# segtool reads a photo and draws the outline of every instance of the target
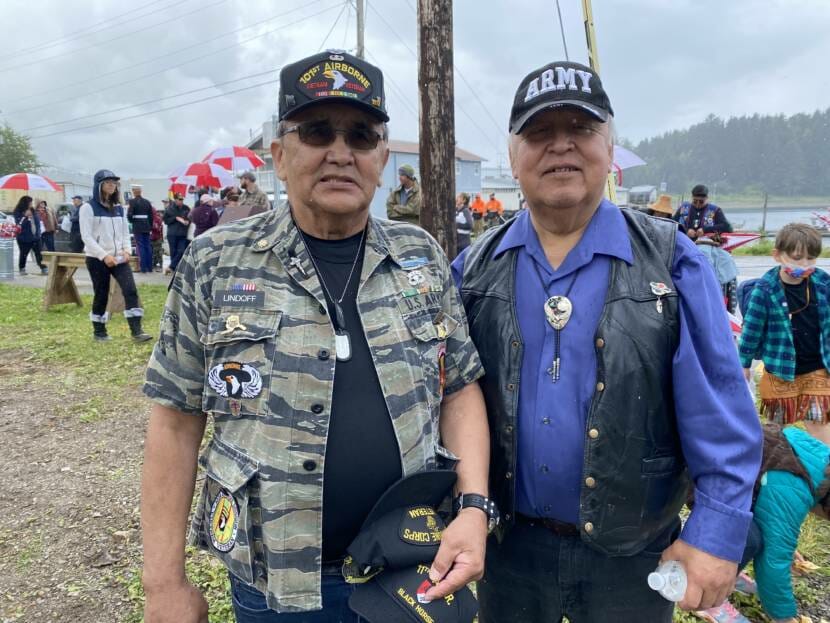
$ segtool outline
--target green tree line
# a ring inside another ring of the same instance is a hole
[[[702,122],[683,130],[674,130],[635,144],[624,140],[620,143],[647,161],[648,165],[626,170],[624,174],[625,186],[666,183],[670,193],[688,193],[693,185],[703,183],[716,188],[718,193],[766,193],[782,196],[830,196],[830,108],[810,114],[734,117],[724,120],[711,114]]]

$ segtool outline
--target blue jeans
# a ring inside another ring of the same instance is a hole
[[[153,261],[152,249],[149,232],[140,232],[133,235],[135,235],[137,249],[139,259],[140,272],[152,272],[153,268],[152,259]]]
[[[295,613],[279,613],[268,608],[264,594],[230,575],[233,607],[237,623],[366,623],[363,619],[349,609],[348,600],[355,586],[347,583],[338,572],[338,575],[322,575],[322,590],[323,610]]]
[[[178,264],[187,248],[189,241],[186,236],[168,236],[168,241],[171,260],[170,263],[170,269],[175,271],[178,265]]]
[[[488,544],[484,578],[478,585],[480,623],[559,623],[564,615],[573,623],[647,622],[652,623],[671,623],[674,605],[647,586],[647,575],[658,566],[662,552],[679,534],[679,522],[638,555],[625,557],[610,557],[590,548],[577,536],[558,536],[538,523],[519,520],[499,545],[492,536]]]

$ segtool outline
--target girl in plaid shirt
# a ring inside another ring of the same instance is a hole
[[[773,257],[781,266],[769,270],[756,284],[750,296],[744,320],[739,349],[741,362],[748,380],[753,359],[762,359],[765,367],[759,388],[762,414],[782,425],[803,421],[808,432],[826,444],[830,444],[830,334],[830,275],[815,266],[822,244],[820,233],[807,224],[791,223],[781,229],[776,238]]]

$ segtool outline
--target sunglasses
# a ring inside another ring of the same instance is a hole
[[[301,142],[307,145],[317,147],[327,147],[335,142],[337,134],[343,134],[346,145],[352,149],[360,151],[366,151],[375,149],[382,138],[381,134],[367,127],[361,126],[354,126],[348,129],[335,128],[327,121],[311,121],[288,127],[283,127],[280,132],[280,137],[290,133],[296,132]]]

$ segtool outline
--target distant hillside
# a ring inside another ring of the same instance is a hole
[[[624,174],[625,186],[666,183],[670,193],[688,193],[694,184],[703,183],[711,188],[717,183],[717,193],[767,192],[771,194],[788,196],[799,195],[830,196],[830,108],[810,114],[739,117],[726,120],[711,115],[703,122],[687,129],[669,132],[634,145],[624,139],[620,142],[648,162],[647,166],[626,170]]]

